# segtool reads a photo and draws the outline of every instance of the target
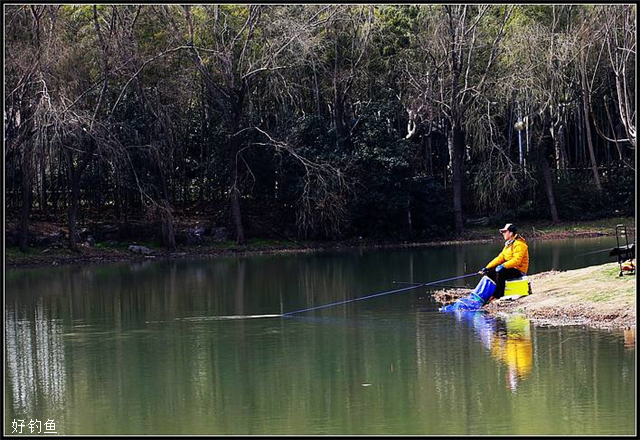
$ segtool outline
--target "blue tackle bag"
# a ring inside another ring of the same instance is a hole
[[[483,307],[494,293],[496,286],[495,282],[485,275],[482,278],[474,290],[466,297],[459,299],[452,304],[446,305],[440,308],[440,312],[450,312],[458,310],[477,310]]]

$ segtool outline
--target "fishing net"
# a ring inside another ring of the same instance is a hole
[[[440,308],[440,312],[450,312],[460,310],[477,310],[483,307],[494,293],[496,286],[493,280],[484,275],[474,290],[467,296],[458,300],[452,304],[446,305]]]

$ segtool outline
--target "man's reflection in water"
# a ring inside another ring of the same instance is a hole
[[[529,319],[521,316],[508,317],[505,321],[500,320],[496,320],[498,337],[494,341],[491,350],[493,356],[506,364],[507,368],[507,385],[514,394],[517,390],[518,382],[526,378],[530,373],[532,369],[533,348],[531,339],[530,324]]]
[[[493,357],[506,365],[506,385],[513,393],[517,392],[518,383],[531,374],[533,359],[533,349],[529,319],[520,315],[516,315],[501,319],[491,317],[480,311],[455,312],[459,320],[466,321],[471,324],[485,347],[489,350]]]

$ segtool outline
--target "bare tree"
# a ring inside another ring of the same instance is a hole
[[[423,12],[423,32],[417,39],[419,53],[423,53],[422,64],[426,67],[426,71],[422,70],[419,64],[408,67],[408,75],[418,92],[416,96],[418,104],[414,104],[416,114],[422,111],[422,118],[437,124],[439,115],[446,119],[450,167],[452,179],[454,222],[456,234],[460,234],[464,228],[462,199],[464,184],[464,168],[467,141],[466,122],[467,112],[477,99],[485,94],[490,82],[490,77],[501,49],[501,41],[505,33],[505,26],[513,10],[513,6],[499,7],[483,5],[477,7],[468,5],[446,5],[442,6],[425,6]],[[493,11],[500,15],[495,31],[491,36],[481,35],[480,25],[488,20]]]
[[[189,47],[190,58],[200,74],[207,91],[207,97],[212,107],[218,110],[228,133],[228,155],[230,175],[229,199],[237,243],[243,243],[245,239],[241,210],[240,166],[242,150],[240,133],[243,128],[243,120],[252,88],[259,77],[288,67],[286,61],[289,48],[316,23],[326,7],[304,9],[299,11],[305,13],[299,21],[291,21],[284,9],[273,6],[250,5],[244,6],[218,5],[197,6],[207,20],[195,20],[191,6],[182,7],[182,19],[169,8],[162,7],[157,10],[162,19],[174,32],[174,40]],[[206,39],[198,37],[204,33],[210,36]],[[264,19],[266,13],[269,19]]]
[[[252,128],[260,134],[264,141],[259,141],[252,143],[257,146],[263,145],[273,147],[277,153],[285,153],[293,157],[304,168],[303,181],[303,190],[299,198],[297,213],[297,222],[299,231],[306,236],[309,231],[316,231],[322,228],[327,236],[340,234],[341,228],[345,221],[346,215],[346,207],[348,196],[352,189],[344,173],[338,168],[329,163],[310,160],[298,152],[300,145],[295,145],[295,140],[282,141],[275,139],[268,133],[257,127]]]
[[[11,28],[15,27],[23,31],[16,33],[26,36],[24,40],[14,40],[6,45],[7,65],[7,82],[8,92],[5,97],[5,157],[16,157],[19,165],[21,180],[22,204],[21,215],[20,248],[22,252],[28,252],[32,183],[34,175],[34,147],[41,129],[43,109],[46,105],[48,96],[47,87],[42,72],[46,46],[46,31],[44,24],[47,6],[28,5],[30,6],[12,6],[8,8],[6,16]]]
[[[372,31],[374,16],[374,5],[366,6],[339,6],[334,9],[324,25],[332,45],[329,49],[330,57],[330,64],[326,65],[319,59],[317,64],[327,77],[331,78],[332,98],[331,106],[334,125],[337,133],[337,142],[341,143],[348,139],[350,133],[351,125],[348,121],[355,115],[347,113],[347,101],[354,85],[359,77],[364,77],[367,71],[366,67],[367,55],[372,36]]]
[[[548,158],[552,143],[551,122],[550,112],[549,108],[544,108],[538,116],[541,123],[540,132],[537,141],[536,149],[538,166],[543,179],[545,191],[549,205],[551,218],[554,223],[558,223],[560,220],[556,204],[554,187]]]
[[[636,5],[624,5],[619,8],[610,8],[606,7],[605,18],[607,50],[610,64],[614,74],[619,115],[631,147],[635,149],[636,145],[635,72],[636,52],[637,14]]]
[[[155,53],[145,60],[135,36],[136,24],[141,14],[146,13],[147,7],[143,12],[143,6],[127,7],[113,8],[119,19],[120,25],[115,36],[119,49],[116,54],[123,68],[119,78],[126,79],[117,99],[108,116],[114,117],[116,108],[120,105],[122,96],[131,84],[137,99],[133,105],[138,109],[140,116],[145,122],[145,129],[136,131],[134,138],[141,139],[155,174],[156,184],[151,184],[154,190],[150,191],[136,178],[136,184],[148,217],[160,222],[161,235],[164,246],[171,250],[176,248],[174,220],[169,186],[171,163],[175,158],[176,146],[174,128],[177,110],[188,100],[184,96],[188,91],[182,91],[178,84],[189,81],[181,70],[167,69],[163,70],[163,81],[173,85],[160,88],[148,81],[143,72],[145,68],[169,55],[178,53],[187,47],[170,48]]]
[[[105,117],[102,112],[111,74],[109,45],[104,36],[97,7],[93,5],[91,18],[79,24],[95,32],[93,40],[87,39],[90,46],[95,52],[76,50],[67,46],[64,40],[64,30],[56,29],[57,17],[57,9],[50,7],[48,34],[46,49],[41,55],[42,67],[40,71],[43,101],[39,113],[39,133],[45,140],[61,150],[66,163],[68,184],[70,188],[70,198],[68,209],[69,248],[74,251],[79,251],[77,244],[77,222],[78,212],[81,202],[81,182],[86,169],[101,149],[114,144],[111,129],[105,122]],[[96,80],[90,84],[82,73],[69,68],[70,64],[81,69],[84,57],[90,57],[97,52],[101,60],[101,71]],[[97,99],[91,92],[102,85]],[[111,26],[115,25],[112,18]]]
[[[596,131],[605,140],[615,145],[620,159],[626,166],[631,168],[635,167],[626,160],[621,146],[626,145],[634,151],[636,142],[635,103],[635,74],[636,44],[636,6],[628,5],[615,6],[607,5],[601,5],[589,17],[592,24],[592,33],[586,36],[597,47],[597,58],[594,64],[592,77],[586,82],[589,101],[589,107]],[[606,80],[606,91],[599,93],[603,100],[601,104],[605,111],[606,117],[606,122],[600,122],[594,113],[594,84],[597,77],[608,78],[610,71],[614,79],[613,86],[613,93],[609,91],[610,83]],[[604,124],[609,127],[609,134],[605,133]],[[622,127],[622,134],[617,129],[618,125]]]
[[[593,143],[593,138],[591,130],[591,119],[590,104],[591,96],[589,82],[587,78],[588,61],[592,47],[596,45],[592,37],[594,33],[590,26],[591,22],[587,17],[582,22],[582,27],[578,30],[579,50],[578,68],[582,95],[582,109],[584,116],[584,126],[592,172],[596,189],[601,192],[602,188],[595,151]],[[597,70],[597,63],[594,69]]]
[[[562,132],[554,127],[562,128],[564,114],[568,108],[574,108],[578,114],[585,115],[580,89],[574,86],[581,84],[580,70],[577,64],[580,47],[578,40],[579,33],[571,25],[571,18],[575,11],[573,6],[553,6],[549,7],[546,20],[534,20],[526,21],[515,31],[511,33],[508,45],[508,59],[517,60],[509,67],[513,74],[508,85],[516,99],[523,103],[523,108],[528,109],[523,116],[528,121],[526,125],[535,136],[532,146],[536,149],[534,156],[548,202],[552,221],[560,222],[551,170],[550,157],[555,156],[556,164],[564,159],[560,146]],[[522,13],[526,15],[527,6],[522,6]],[[554,140],[557,148],[552,148]]]
[[[52,106],[50,115],[55,131],[55,136],[64,150],[64,156],[66,160],[69,184],[71,188],[71,202],[69,206],[68,222],[69,226],[69,248],[74,251],[79,251],[77,244],[77,219],[80,202],[80,186],[83,175],[103,140],[108,138],[108,133],[103,132],[103,126],[96,123],[104,103],[105,95],[108,91],[110,74],[110,60],[109,45],[106,41],[100,25],[97,7],[93,5],[92,10],[92,22],[96,35],[96,41],[100,48],[102,71],[101,79],[102,87],[98,99],[92,109],[84,102],[85,110],[73,110],[74,104],[78,102],[77,98],[69,105],[65,105],[62,109]],[[61,94],[60,102],[71,101],[72,94],[79,92],[70,87],[66,91],[72,93],[67,96]],[[112,9],[111,27],[114,27],[113,13]]]

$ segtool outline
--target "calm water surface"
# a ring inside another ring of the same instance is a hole
[[[6,273],[5,318],[5,434],[12,434],[12,421],[33,421],[54,421],[58,434],[635,434],[635,332],[606,332],[577,327],[552,328],[534,327],[524,318],[493,319],[482,313],[441,314],[424,289],[357,302],[286,317],[241,319],[237,316],[283,313],[397,288],[391,281],[433,281],[476,271],[500,251],[501,243],[431,247],[416,249],[155,262],[120,265],[11,270]],[[615,238],[531,242],[531,273],[555,269],[563,270],[614,261],[607,253],[582,254],[615,246]],[[457,284],[475,284],[478,280],[470,277]]]

